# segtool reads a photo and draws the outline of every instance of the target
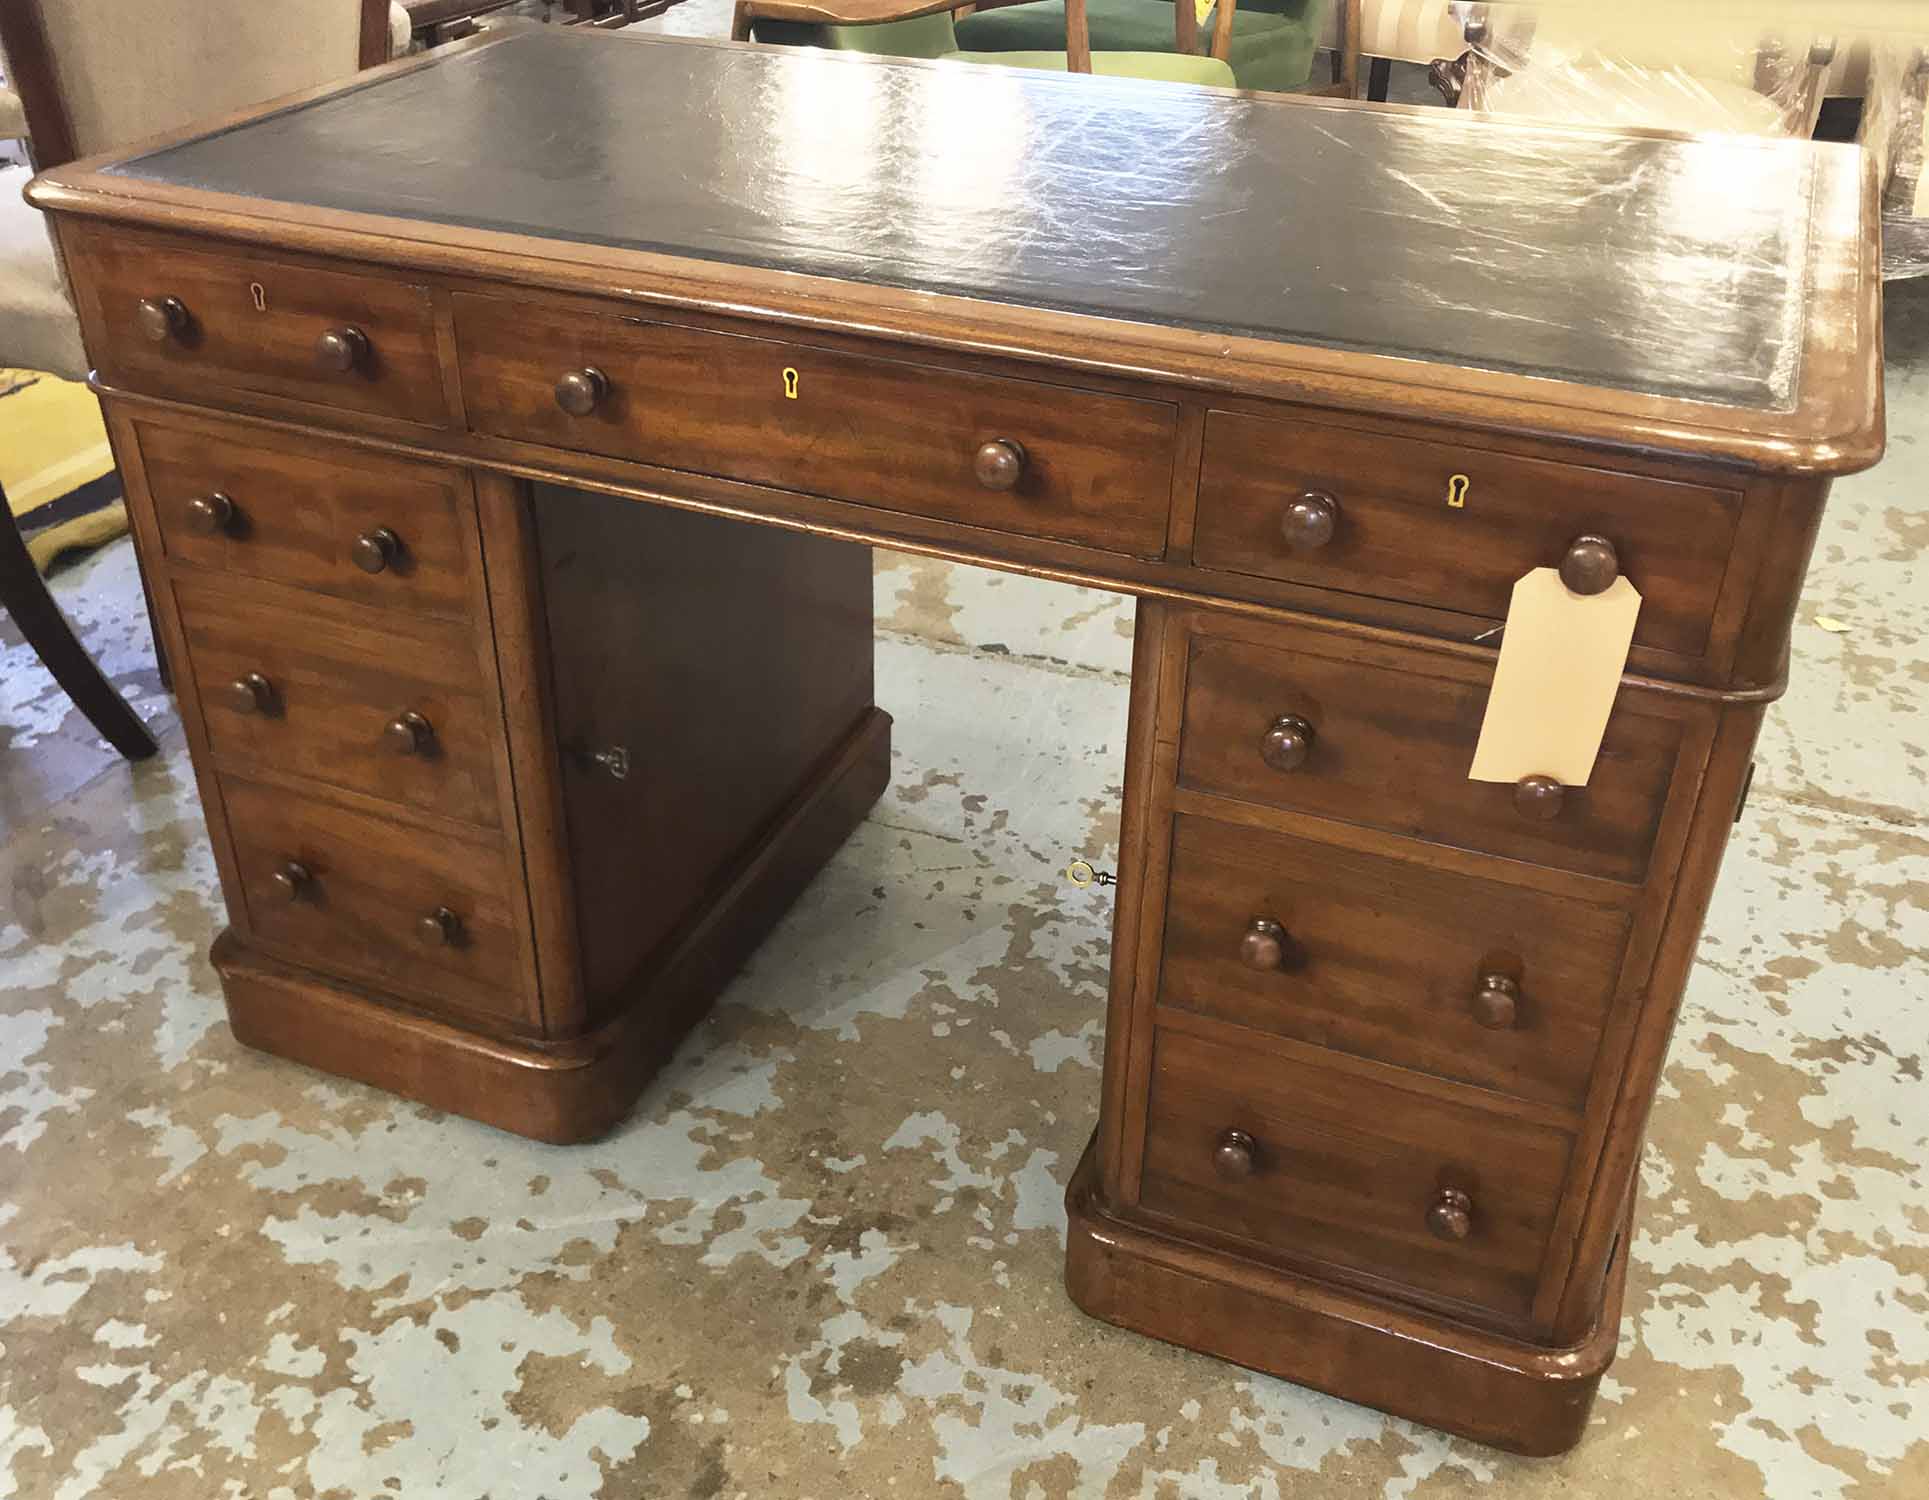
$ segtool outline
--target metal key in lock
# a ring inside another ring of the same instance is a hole
[[[1068,866],[1065,872],[1067,879],[1078,888],[1114,886],[1118,884],[1117,877],[1109,872],[1096,869],[1088,860],[1074,859]]]
[[[571,740],[563,746],[564,753],[585,770],[595,769],[618,781],[628,780],[631,770],[631,756],[627,745],[615,744],[593,749],[579,740]]]

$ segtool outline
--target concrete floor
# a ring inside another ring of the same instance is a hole
[[[1889,306],[1891,457],[1837,490],[1797,629],[1793,690],[1771,717],[1753,801],[1725,866],[1649,1142],[1622,1351],[1584,1444],[1560,1460],[1519,1461],[1084,1320],[1061,1293],[1062,1187],[1095,1114],[1111,901],[1058,878],[1067,854],[1113,855],[1131,604],[1111,596],[880,554],[879,697],[900,725],[893,788],[616,1136],[590,1148],[546,1149],[245,1051],[228,1034],[205,953],[222,909],[173,710],[154,688],[129,550],[121,543],[57,585],[96,651],[163,732],[165,757],[130,771],[90,738],[2,622],[0,631],[0,1497],[574,1499],[593,1496],[1368,1497],[1684,1495],[1883,1500],[1929,1494],[1929,1101],[1929,839],[1924,828],[1929,610],[1916,566],[1929,535],[1929,286],[1895,288]]]

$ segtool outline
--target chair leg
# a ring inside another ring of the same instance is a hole
[[[90,658],[60,612],[33,563],[10,512],[0,496],[0,602],[54,678],[97,729],[125,758],[136,760],[151,756],[158,747],[142,722]]]
[[[1374,102],[1386,102],[1389,94],[1391,75],[1391,58],[1377,57],[1371,61],[1367,94],[1368,100]]]

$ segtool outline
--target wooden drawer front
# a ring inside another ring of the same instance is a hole
[[[1581,1109],[1630,930],[1626,912],[1195,817],[1175,818],[1160,1002],[1328,1048],[1575,1110]],[[1279,925],[1278,948],[1248,940],[1256,918]],[[1512,983],[1513,990],[1490,985],[1495,975]]]
[[[220,784],[242,889],[238,893],[248,931],[262,946],[293,961],[409,998],[536,1023],[538,1010],[524,980],[527,910],[520,881],[498,842],[434,835],[395,819],[370,816],[232,777],[221,777]],[[446,908],[457,924],[448,942],[433,939],[422,925]],[[277,879],[294,864],[305,874],[290,887]]]
[[[1682,752],[1685,727],[1637,691],[1622,691],[1588,786],[1565,789],[1557,816],[1544,822],[1519,810],[1514,785],[1467,779],[1489,697],[1492,671],[1484,665],[1422,652],[1355,652],[1350,659],[1316,654],[1322,642],[1309,632],[1282,632],[1278,649],[1222,638],[1194,637],[1188,671],[1179,780],[1195,789],[1375,828],[1405,836],[1636,884],[1644,878]],[[1267,760],[1266,740],[1282,718],[1296,718],[1312,731],[1311,750],[1290,770]]]
[[[454,299],[461,368],[471,425],[481,432],[851,500],[888,509],[1150,557],[1163,552],[1174,455],[1176,412],[1169,404],[832,352],[761,339],[459,295]],[[988,489],[973,472],[980,447],[1000,439],[1022,447],[1024,459],[1014,490]],[[604,374],[608,388],[587,415],[570,415],[557,402],[558,377],[590,366]]]
[[[1705,651],[1734,540],[1741,497],[1734,492],[1313,423],[1214,411],[1208,415],[1195,544],[1198,565],[1421,604],[1498,621],[1506,616],[1514,583],[1533,567],[1558,566],[1570,544],[1581,535],[1602,534],[1616,545],[1624,574],[1644,595],[1635,644],[1692,657]],[[1332,497],[1337,515],[1329,542],[1315,547],[1289,545],[1282,525],[1289,505],[1309,490]],[[1456,474],[1469,480],[1463,507],[1450,506],[1450,486]]]
[[[114,230],[75,236],[73,279],[85,300],[91,350],[107,383],[205,402],[219,390],[259,393],[439,426],[448,418],[430,291],[395,278],[291,264],[241,251],[214,254],[170,239]],[[347,370],[327,367],[318,353],[318,341],[345,332],[362,343]],[[173,326],[156,321],[155,303],[174,313]]]
[[[280,581],[359,602],[453,618],[469,617],[472,595],[471,492],[461,472],[374,456],[357,450],[277,437],[271,441],[213,439],[206,431],[144,421],[137,427],[146,480],[168,556],[179,561]],[[378,571],[365,570],[384,531],[397,543]],[[225,496],[230,518],[210,529],[209,505],[220,506]]]
[[[1544,1253],[1573,1145],[1566,1133],[1307,1065],[1162,1030],[1156,1040],[1141,1189],[1141,1206],[1222,1233],[1252,1240],[1289,1255],[1380,1277],[1399,1286],[1484,1308],[1516,1323],[1529,1320]],[[1468,1234],[1460,1240],[1438,1238],[1428,1221],[1447,1193],[1462,1194]]]
[[[291,773],[487,828],[502,821],[494,758],[500,727],[495,694],[484,685],[472,627],[433,621],[405,621],[330,601],[303,601],[186,580],[176,583],[176,597],[211,751],[225,769],[263,768]]]

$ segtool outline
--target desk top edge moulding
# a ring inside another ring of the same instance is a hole
[[[872,545],[1123,591],[1138,599],[1102,1084],[1093,1142],[1068,1185],[1067,1289],[1094,1317],[1509,1449],[1552,1454],[1578,1441],[1615,1348],[1642,1138],[1764,712],[1785,684],[1790,630],[1831,478],[1876,462],[1883,443],[1876,187],[1850,147],[1505,123],[1469,114],[548,28],[456,45],[32,183],[58,234],[168,656],[230,922],[213,949],[234,1035],[249,1045],[523,1135],[564,1144],[606,1133],[888,785],[892,720],[874,700]],[[1628,580],[1642,600],[1599,754],[1586,782],[1469,780],[1515,582],[1542,567],[1589,594]]]

